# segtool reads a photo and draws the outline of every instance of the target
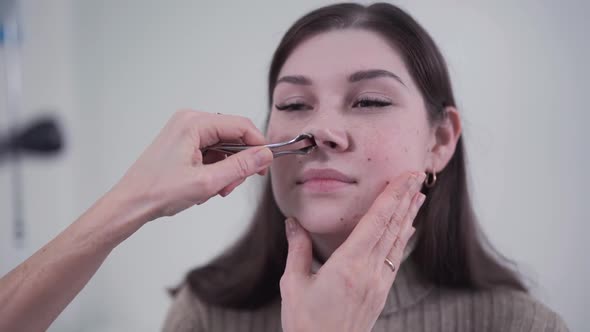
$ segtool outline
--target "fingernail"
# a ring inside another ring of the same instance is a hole
[[[422,184],[425,180],[426,178],[426,174],[424,172],[420,172],[418,178],[419,176],[419,183]]]
[[[287,236],[291,236],[296,233],[297,229],[297,225],[295,223],[293,219],[289,218],[286,221],[286,228]]]
[[[424,203],[425,199],[426,196],[424,194],[420,193],[417,201],[418,205],[420,206]]]
[[[271,163],[273,159],[273,155],[270,149],[265,147],[258,150],[255,154],[256,166],[260,168],[266,166]]]

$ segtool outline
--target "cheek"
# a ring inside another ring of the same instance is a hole
[[[302,161],[300,158],[290,157],[284,157],[276,158],[271,165],[270,169],[270,173],[273,195],[278,206],[282,213],[291,217],[292,215],[297,196],[293,196],[293,189],[295,182],[293,175],[296,171],[302,167]]]
[[[421,170],[423,166],[424,154],[425,148],[424,143],[423,130],[415,128],[393,128],[380,128],[375,130],[372,135],[364,136],[362,151],[364,152],[362,161],[367,163],[367,168],[381,179],[395,177],[400,175],[406,171],[414,171]]]

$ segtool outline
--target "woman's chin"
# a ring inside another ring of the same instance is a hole
[[[312,234],[328,234],[349,233],[353,229],[357,222],[357,220],[352,220],[349,218],[340,216],[318,215],[311,215],[309,216],[301,215],[296,217],[302,227]]]

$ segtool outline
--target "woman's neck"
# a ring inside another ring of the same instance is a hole
[[[313,250],[314,258],[323,264],[333,253],[348,237],[349,233],[333,233],[329,234],[310,234],[312,239],[313,246]]]
[[[347,233],[318,234],[310,234],[312,239],[313,247],[313,252],[314,258],[322,264],[326,262],[333,253],[347,239],[351,232]],[[402,261],[406,259],[411,254],[415,247],[420,233],[418,229],[417,229],[414,235],[409,240],[404,251]]]

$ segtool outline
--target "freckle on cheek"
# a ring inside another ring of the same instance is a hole
[[[370,161],[373,159],[369,158],[366,160],[370,162]]]
[[[340,222],[344,222],[344,218],[341,217],[340,220]]]

